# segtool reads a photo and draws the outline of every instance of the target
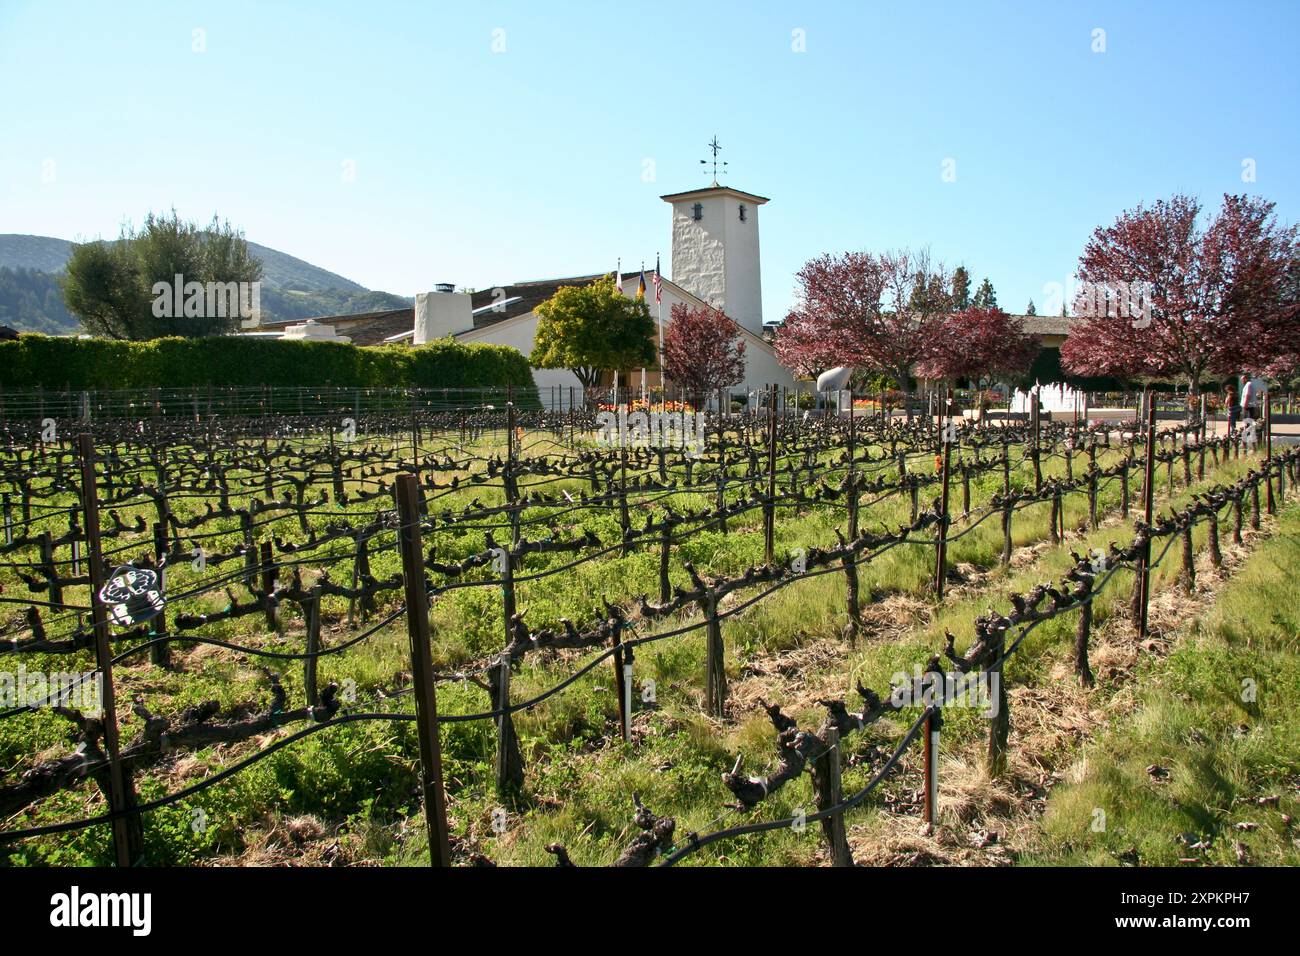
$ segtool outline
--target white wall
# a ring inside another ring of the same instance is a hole
[[[673,203],[672,208],[672,277],[674,281],[712,307],[725,310],[726,302],[725,205],[715,199],[693,198]],[[697,201],[702,205],[702,220],[694,221],[694,206]]]
[[[759,205],[749,199],[721,191],[713,194],[698,194],[672,203],[672,280],[711,306],[723,310],[739,324],[758,335],[762,330],[762,311],[759,231]],[[694,221],[694,205],[701,204],[701,220]],[[738,214],[743,203],[747,219],[741,221]]]
[[[527,316],[511,319],[498,324],[457,336],[456,341],[467,343],[478,342],[504,345],[516,348],[527,358],[532,352],[538,320],[536,313],[529,313]],[[569,388],[575,388],[577,396],[581,397],[581,387],[576,376],[567,370],[533,369],[532,373],[539,390],[539,395],[544,405],[549,407],[552,394],[558,395],[563,401],[562,407],[567,408]]]
[[[744,331],[746,369],[743,382],[735,387],[736,391],[760,388],[773,383],[786,387],[794,387],[794,378],[790,371],[781,366],[768,345],[757,335]],[[665,334],[671,323],[671,312],[674,304],[683,304],[691,307],[700,305],[696,299],[679,294],[671,284],[666,282],[663,287],[662,302],[662,321]],[[654,300],[653,284],[648,276],[647,281],[647,303],[652,320],[658,321],[659,309]],[[625,294],[635,295],[640,271],[630,276],[625,276],[623,287]],[[638,379],[631,384],[640,384]]]
[[[423,292],[416,295],[414,307],[414,329],[413,344],[420,345],[436,339],[448,336],[472,327],[473,323],[471,298],[468,294],[456,293]]]
[[[744,381],[734,388],[736,392],[760,389],[770,384],[794,388],[793,375],[779,363],[769,347],[753,334],[743,333],[745,340],[746,371]],[[529,314],[457,336],[459,342],[480,342],[511,346],[529,357],[533,347],[538,321],[536,313]],[[581,388],[575,375],[567,370],[534,369],[533,374],[543,405],[550,405],[552,394],[557,394],[566,404],[569,387],[575,387],[581,395]],[[673,304],[699,305],[697,301],[678,294],[669,283],[664,283],[662,299],[662,314],[665,333],[670,323]],[[652,320],[657,320],[660,311],[654,300],[652,274],[648,270],[646,299]],[[623,277],[623,292],[630,297],[635,295],[640,276],[639,269]],[[634,373],[632,381],[619,384],[634,387],[639,387],[639,375]],[[650,381],[654,381],[654,373],[649,373]]]
[[[759,234],[759,206],[751,201],[729,196],[724,198],[726,209],[726,291],[727,313],[740,324],[756,334],[761,334],[763,321],[761,289]],[[746,221],[739,220],[739,207],[743,202],[745,209]]]

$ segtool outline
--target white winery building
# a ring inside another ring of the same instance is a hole
[[[746,377],[733,391],[751,391],[773,383],[793,388],[793,376],[777,360],[771,345],[763,336],[759,227],[759,209],[769,199],[715,183],[710,187],[662,196],[671,209],[671,276],[662,276],[662,304],[655,304],[651,272],[646,272],[646,298],[651,316],[669,326],[673,304],[707,305],[724,311],[737,325],[745,343]],[[472,291],[459,291],[452,285],[438,285],[433,291],[417,294],[414,308],[315,318],[317,326],[332,326],[337,333],[362,346],[392,343],[419,344],[447,336],[461,342],[479,342],[510,346],[529,356],[532,350],[538,322],[536,308],[562,286],[588,284],[610,273],[598,272],[559,278],[518,282]],[[579,387],[576,377],[567,370],[534,369],[534,377],[542,394],[565,395]],[[637,295],[640,270],[622,276],[622,291],[629,296]],[[622,370],[621,385],[640,386],[640,370]],[[647,370],[648,385],[658,385],[658,372]],[[262,334],[277,327],[271,324],[262,327]]]

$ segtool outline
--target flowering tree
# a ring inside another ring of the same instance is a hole
[[[1225,344],[1218,365],[1221,370],[1251,369],[1279,377],[1294,375],[1300,366],[1300,229],[1279,227],[1273,215],[1274,203],[1227,196],[1221,214],[1221,244],[1214,249],[1218,268],[1228,279],[1227,305],[1242,330]]]
[[[932,266],[928,254],[905,251],[879,254],[849,252],[839,256],[825,255],[807,262],[797,275],[799,298],[777,334],[776,351],[784,366],[808,375],[837,365],[863,368],[891,376],[907,394],[917,365],[926,357],[927,345],[950,306],[950,298],[937,292],[952,284],[941,266]]]
[[[722,311],[708,307],[689,307],[681,302],[672,306],[670,323],[663,333],[664,371],[665,378],[686,390],[699,408],[705,397],[718,389],[733,386],[743,380],[745,368],[745,346],[739,327]]]
[[[1193,197],[1180,195],[1123,213],[1113,225],[1096,229],[1080,260],[1079,275],[1084,284],[1073,311],[1083,319],[1075,325],[1061,350],[1064,367],[1080,374],[1186,379],[1194,400],[1205,372],[1265,367],[1287,349],[1300,354],[1293,305],[1288,311],[1280,301],[1285,279],[1295,260],[1296,230],[1278,227],[1269,202],[1249,197],[1225,195],[1221,209],[1203,228],[1198,224],[1200,205]]]
[[[945,317],[929,344],[927,355],[917,367],[918,373],[927,378],[948,380],[968,379],[975,383],[986,378],[1009,377],[1021,374],[1028,370],[1039,350],[1039,344],[1033,335],[1026,333],[1021,322],[996,308],[988,309],[972,307]]]

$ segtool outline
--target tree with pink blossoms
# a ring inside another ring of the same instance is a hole
[[[776,348],[780,362],[797,373],[810,375],[837,366],[855,367],[889,375],[909,397],[913,378],[950,306],[950,298],[940,291],[951,287],[951,280],[942,267],[931,264],[928,253],[904,251],[876,254],[852,251],[836,257],[828,254],[807,262],[797,275],[798,301],[777,333]],[[912,412],[910,400],[906,408],[909,418]]]
[[[683,388],[699,408],[707,396],[719,389],[733,386],[743,380],[745,368],[745,346],[740,329],[735,322],[721,311],[710,307],[691,307],[677,302],[671,309],[671,322],[663,333],[664,373],[666,380]]]
[[[1278,226],[1271,203],[1254,197],[1225,195],[1220,210],[1202,226],[1200,205],[1192,196],[1179,195],[1125,212],[1112,225],[1098,228],[1086,245],[1078,267],[1083,286],[1073,309],[1080,319],[1060,350],[1064,367],[1077,374],[1186,380],[1194,400],[1206,373],[1265,369],[1300,353],[1294,296],[1286,296],[1288,276],[1294,276],[1297,229]]]
[[[925,378],[952,381],[965,378],[977,386],[984,379],[1011,378],[1019,376],[1029,369],[1040,349],[1037,339],[1025,331],[1020,321],[997,308],[989,309],[973,307],[946,316],[931,341],[926,356],[916,369]]]

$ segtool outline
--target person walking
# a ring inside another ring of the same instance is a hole
[[[1258,379],[1248,373],[1243,379],[1240,402],[1243,419],[1254,420],[1258,418],[1259,396]]]

